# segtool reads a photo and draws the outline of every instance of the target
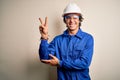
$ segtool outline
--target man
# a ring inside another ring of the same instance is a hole
[[[71,3],[69,4],[68,4],[64,11],[63,18],[64,22],[65,22],[67,29],[68,30],[65,30],[63,34],[56,36],[51,43],[48,43],[48,32],[47,17],[45,18],[45,22],[44,24],[40,17],[39,19],[41,24],[39,28],[41,36],[41,42],[39,50],[40,59],[43,63],[52,65],[57,67],[58,79],[59,80],[91,80],[89,74],[89,67],[92,59],[93,51],[93,37],[89,34],[85,32],[82,31],[80,27],[81,25],[82,20],[83,20],[80,9],[79,8],[76,4],[72,3]]]

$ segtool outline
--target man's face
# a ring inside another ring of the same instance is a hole
[[[65,19],[66,25],[68,28],[68,29],[72,31],[78,29],[79,27],[80,20],[79,19],[79,15],[75,14],[69,14],[65,16]]]

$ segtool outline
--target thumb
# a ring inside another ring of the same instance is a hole
[[[56,57],[51,54],[48,55],[53,59],[56,59]]]

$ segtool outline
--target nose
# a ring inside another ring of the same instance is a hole
[[[71,17],[70,22],[73,22],[73,18],[72,19]]]

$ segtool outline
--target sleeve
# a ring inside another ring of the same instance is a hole
[[[73,69],[78,70],[85,69],[89,67],[92,59],[93,51],[93,46],[94,44],[93,37],[90,37],[87,42],[85,48],[82,52],[82,54],[80,58],[76,59],[71,61],[72,60],[68,60],[60,61],[59,63],[59,67],[62,68],[69,69],[67,70]]]
[[[54,42],[56,42],[54,40],[49,44],[47,40],[41,40],[41,42],[39,48],[39,56],[40,60],[43,59],[50,59],[49,54],[50,54],[54,55],[55,53],[55,49],[54,44],[55,46]]]

